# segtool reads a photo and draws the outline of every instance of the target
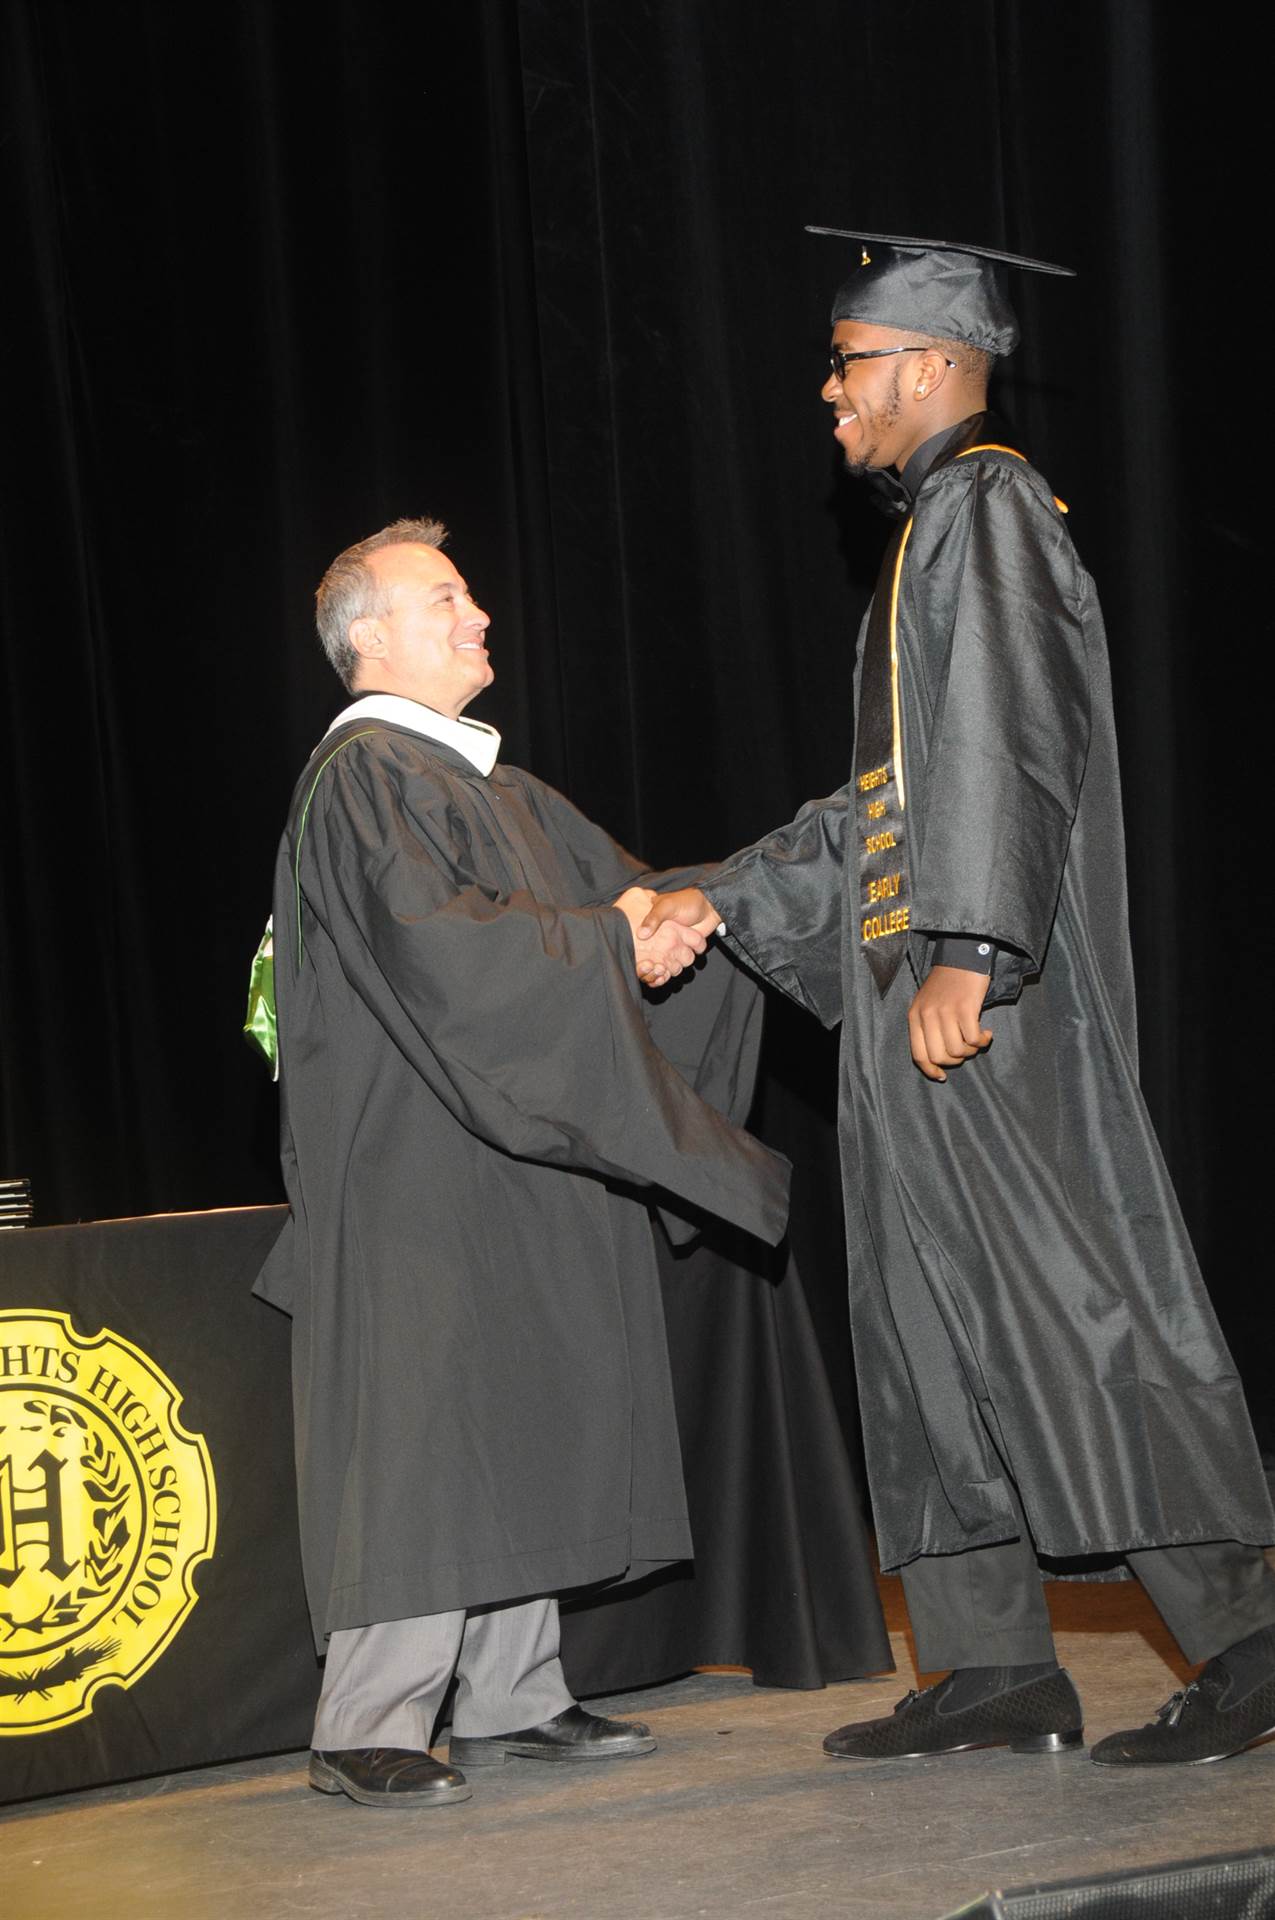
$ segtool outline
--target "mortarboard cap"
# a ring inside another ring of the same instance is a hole
[[[1007,269],[1011,267],[1074,278],[1073,269],[994,249],[943,240],[931,240],[809,225],[806,232],[859,241],[861,260],[836,292],[831,321],[850,320],[959,341],[997,356],[1011,352],[1019,339],[1018,323],[1008,297]]]

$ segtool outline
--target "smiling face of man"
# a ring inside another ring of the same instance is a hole
[[[856,472],[904,464],[910,437],[905,400],[904,374],[910,368],[911,354],[894,352],[887,356],[851,362],[840,377],[831,373],[820,395],[834,410],[834,435],[845,456],[847,467]],[[848,352],[870,352],[897,347],[901,337],[891,330],[853,321],[838,321],[833,332],[832,345]]]
[[[986,387],[962,373],[938,344],[910,345],[908,336],[890,328],[844,319],[835,324],[831,346],[848,354],[875,355],[847,362],[842,373],[832,373],[821,388],[821,397],[834,411],[834,435],[852,472],[904,466],[920,445],[933,434],[985,404]]]
[[[495,678],[485,643],[490,617],[473,600],[465,582],[447,555],[437,547],[407,543],[379,549],[366,559],[385,592],[386,611],[352,621],[348,636],[360,660],[351,690],[371,688],[416,700],[451,718],[458,718],[464,707]]]

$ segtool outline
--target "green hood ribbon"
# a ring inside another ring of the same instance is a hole
[[[267,920],[264,934],[251,964],[247,1010],[243,1031],[250,1044],[260,1051],[272,1069],[272,1079],[277,1082],[279,1078],[279,1061],[275,990],[273,940],[273,917]]]
[[[273,943],[273,919],[271,915],[251,966],[247,1013],[243,1030],[250,1044],[260,1051],[271,1067],[274,1082],[280,1079]],[[304,957],[300,871],[301,850],[311,806],[322,774],[340,752],[357,740],[370,737],[376,729],[366,729],[345,739],[329,753],[318,769],[302,810],[293,867],[296,912],[297,950],[296,966],[299,970]]]

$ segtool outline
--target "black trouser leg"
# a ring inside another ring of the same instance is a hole
[[[1033,1550],[1025,1538],[948,1556],[925,1556],[901,1570],[922,1671],[1030,1663],[1055,1658],[1047,1610]],[[1247,1635],[1275,1623],[1275,1579],[1260,1548],[1231,1541],[1130,1551],[1125,1557],[1191,1664],[1211,1658]]]
[[[1260,1547],[1226,1540],[1131,1551],[1126,1556],[1129,1566],[1143,1585],[1187,1659],[1192,1664],[1209,1659],[1252,1632],[1275,1624],[1275,1579]]]
[[[1015,1666],[1051,1662],[1057,1657],[1036,1559],[1029,1540],[1019,1539],[950,1555],[921,1557],[901,1570],[917,1651],[918,1666],[925,1673],[957,1668]]]

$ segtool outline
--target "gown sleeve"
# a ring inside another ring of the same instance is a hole
[[[696,862],[668,869],[652,869],[626,849],[557,790],[525,773],[518,775],[523,794],[566,865],[577,875],[579,894],[575,904],[602,905],[611,903],[625,890],[634,886],[666,891],[685,886],[707,884],[707,877],[717,871],[715,863]]]
[[[647,1027],[660,1051],[698,1095],[735,1124],[744,1125],[752,1102],[763,1023],[762,996],[754,981],[714,943],[694,968],[657,993],[641,996]],[[581,900],[590,905],[607,904],[628,886],[639,885],[665,891],[693,884],[708,888],[719,867],[701,863],[673,869],[648,869],[555,790],[523,774],[524,788],[565,869],[577,874]]]
[[[483,872],[442,783],[357,741],[332,762],[315,794],[299,862],[299,927],[303,939],[309,913],[329,936],[349,984],[448,1111],[473,1134],[511,1155],[665,1189],[774,1243],[783,1235],[789,1165],[709,1107],[661,1055],[647,1033],[625,918],[609,907],[547,906],[526,889],[503,892]],[[286,1074],[286,982],[280,1000]]]
[[[794,820],[709,871],[702,885],[727,926],[726,944],[754,969],[829,1028],[839,1023],[843,1012],[841,946],[842,907],[850,800],[849,786],[803,807]]]
[[[982,464],[971,492],[969,529],[950,645],[933,681],[931,736],[923,770],[909,797],[922,829],[911,833],[912,926],[919,935],[967,934],[996,942],[998,949],[988,1003],[1015,998],[1024,978],[1043,966],[1088,752],[1090,707],[1083,618],[1083,576],[1061,517],[1024,472],[1007,462]]]

